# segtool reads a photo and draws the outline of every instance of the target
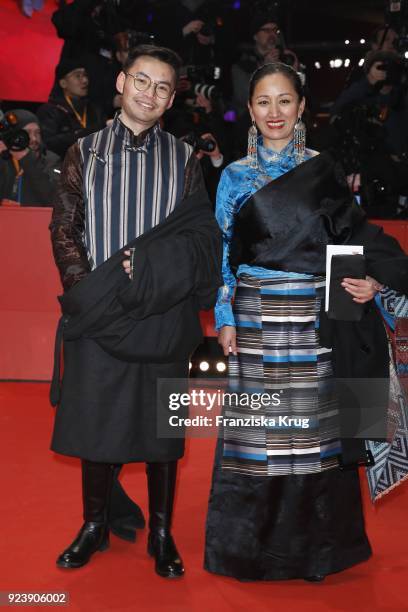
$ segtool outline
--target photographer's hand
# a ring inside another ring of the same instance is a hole
[[[13,151],[11,150],[10,152],[12,156],[15,160],[19,161],[25,157],[30,151],[30,150],[31,149],[27,148],[21,151]]]
[[[196,105],[205,109],[206,114],[211,113],[213,109],[212,104],[212,102],[207,98],[201,94],[196,95]]]
[[[286,62],[285,57],[285,56],[289,58],[290,59],[290,65],[292,66],[295,71],[299,71],[300,67],[300,63],[298,58],[296,54],[292,51],[288,49],[284,49],[283,56],[281,60],[285,63],[288,63],[289,63],[289,60]]]
[[[272,47],[264,56],[264,63],[267,63],[276,62],[280,60],[280,51],[278,47]]]
[[[212,35],[208,36],[204,35],[199,32],[199,33],[196,34],[197,39],[199,43],[200,44],[206,46],[213,44],[214,44],[214,36]]]
[[[379,82],[385,81],[387,77],[387,72],[384,70],[378,68],[381,64],[381,62],[374,62],[374,63],[370,68],[367,74],[367,79],[370,84],[374,86],[375,85]]]
[[[197,34],[201,29],[204,24],[205,23],[201,20],[192,20],[192,21],[185,25],[182,29],[183,36],[186,36],[192,33],[193,33]]]
[[[176,93],[179,94],[185,93],[191,89],[191,81],[186,77],[188,76],[181,76],[178,81],[176,88]]]
[[[199,150],[196,154],[197,159],[201,159],[205,156],[210,157],[215,167],[222,165],[223,156],[220,150],[217,142],[214,136],[210,133],[201,134],[201,138],[205,140],[209,140],[213,141],[215,145],[215,149],[210,152]]]

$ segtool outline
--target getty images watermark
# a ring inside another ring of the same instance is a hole
[[[340,433],[339,437],[346,439],[386,439],[389,434],[388,408],[390,387],[388,379],[333,379],[321,383],[317,380],[307,385],[299,385],[286,380],[275,381],[273,389],[256,387],[256,382],[229,381],[224,379],[159,379],[157,389],[157,436],[166,438],[223,436],[222,430],[228,428],[254,428],[273,430],[284,437],[288,435],[302,436],[302,430],[319,433],[323,431]]]
[[[309,429],[311,419],[304,416],[285,414],[284,409],[284,391],[261,392],[249,391],[234,391],[217,388],[203,388],[198,385],[194,388],[186,389],[182,391],[174,389],[174,382],[167,381],[160,393],[161,401],[159,409],[158,432],[161,437],[178,437],[178,430],[183,436],[188,428],[187,435],[195,437],[205,437],[219,434],[218,429],[230,427],[243,428],[284,428]]]

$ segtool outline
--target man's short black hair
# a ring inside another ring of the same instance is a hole
[[[168,48],[145,44],[146,45],[139,45],[130,49],[127,59],[123,66],[123,71],[127,72],[139,57],[148,57],[156,59],[169,65],[173,68],[175,74],[176,84],[179,78],[179,75],[182,64],[182,60],[176,52]]]

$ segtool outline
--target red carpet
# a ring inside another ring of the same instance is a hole
[[[408,520],[408,484],[403,485],[372,507],[364,484],[367,528],[375,554],[370,561],[347,571],[330,577],[323,584],[311,584],[300,581],[273,583],[244,583],[208,574],[202,568],[205,517],[214,443],[207,440],[191,440],[182,465],[176,505],[174,532],[186,565],[186,575],[181,581],[166,581],[153,573],[151,560],[146,555],[146,534],[142,532],[136,544],[129,544],[112,537],[110,551],[96,554],[90,566],[77,570],[66,571],[55,568],[55,558],[75,534],[81,522],[79,461],[54,455],[48,451],[53,414],[47,400],[48,384],[0,383],[0,432],[2,512],[0,547],[0,591],[68,591],[70,595],[69,609],[91,612],[144,610],[155,611],[292,611],[311,612],[348,610],[369,611],[408,610],[406,588],[408,580]],[[146,509],[146,489],[143,465],[126,466],[123,482],[130,494]]]

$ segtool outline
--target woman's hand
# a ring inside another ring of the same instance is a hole
[[[237,355],[236,334],[236,328],[233,326],[223,326],[219,332],[218,337],[218,343],[223,347],[224,356],[229,356],[230,352],[234,355]]]
[[[366,279],[362,279],[344,278],[341,284],[345,289],[349,293],[353,296],[353,300],[358,303],[363,304],[373,299],[376,293],[384,287],[374,279],[366,275]]]

